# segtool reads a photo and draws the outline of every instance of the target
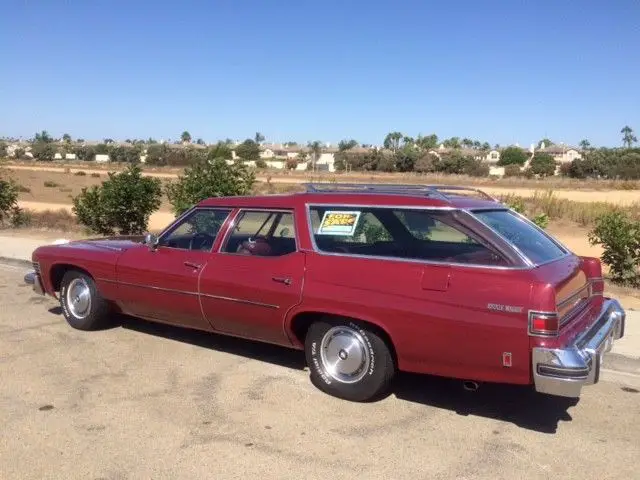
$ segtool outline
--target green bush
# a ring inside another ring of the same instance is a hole
[[[81,170],[74,173],[75,176],[86,176],[86,172]]]
[[[181,214],[202,200],[211,197],[245,195],[250,193],[255,181],[255,174],[242,163],[238,161],[229,166],[224,159],[217,159],[200,161],[185,169],[184,175],[179,177],[177,181],[169,183],[166,187],[165,191],[176,215]]]
[[[161,201],[162,193],[161,180],[143,176],[140,167],[136,165],[130,165],[125,171],[118,173],[108,172],[109,178],[100,185],[89,188],[83,188],[81,193],[73,199],[73,212],[78,218],[78,222],[86,227],[92,232],[104,235],[130,235],[143,234],[146,230],[151,213],[159,208]]]
[[[54,188],[59,187],[59,186],[60,185],[53,181],[44,181],[43,183],[44,187],[50,188]]]
[[[11,179],[0,179],[0,224],[5,225],[9,224],[13,226],[17,226],[21,223],[22,215],[22,211],[18,205],[19,186]]]
[[[520,166],[516,164],[511,164],[504,167],[504,177],[519,177],[523,175],[523,173],[521,170]]]
[[[547,176],[551,176],[555,174],[556,167],[556,163],[554,158],[550,155],[545,153],[539,153],[534,156],[529,165],[529,168],[533,174],[543,177]]]
[[[589,240],[592,245],[603,245],[602,261],[609,267],[612,281],[621,285],[636,287],[640,286],[640,221],[634,220],[626,213],[619,211],[612,211],[597,218],[595,227],[589,234]]]

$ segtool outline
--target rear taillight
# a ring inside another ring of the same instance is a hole
[[[529,317],[529,335],[535,336],[550,337],[557,336],[559,329],[559,320],[556,313],[546,312],[530,312]]]

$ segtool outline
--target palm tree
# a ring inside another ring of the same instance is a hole
[[[62,140],[66,143],[70,143],[72,139],[70,135],[71,134],[66,133],[64,135],[63,133]]]
[[[183,131],[181,135],[181,141],[184,143],[191,143],[191,136],[189,132],[187,131]]]
[[[315,169],[316,163],[322,151],[322,144],[321,142],[316,140],[317,141],[310,142],[308,143],[308,147],[311,151],[312,155],[312,162],[313,170],[315,173]]]
[[[584,150],[588,150],[591,146],[590,142],[586,139],[584,139],[579,142],[580,147]]]
[[[256,144],[261,144],[265,139],[264,135],[259,132],[256,132],[254,139]]]
[[[627,125],[621,129],[621,133],[623,134],[623,143],[627,148],[631,148],[632,144],[636,142],[637,142],[637,138],[634,134],[632,128]]]

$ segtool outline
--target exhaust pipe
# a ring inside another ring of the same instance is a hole
[[[466,380],[468,381],[463,381],[463,386],[464,390],[468,391],[473,392],[477,391],[479,387],[478,383],[474,381]]]

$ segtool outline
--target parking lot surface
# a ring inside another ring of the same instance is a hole
[[[99,332],[79,332],[67,325],[55,300],[37,296],[22,281],[25,268],[0,264],[0,479],[82,478],[87,479],[207,478],[328,479],[378,478],[389,479],[640,478],[640,394],[637,389],[605,381],[586,389],[580,402],[533,395],[528,389],[485,385],[476,393],[465,392],[458,382],[417,375],[401,375],[392,395],[376,403],[358,404],[335,399],[319,392],[309,381],[302,353],[235,339],[125,319],[119,327]]]

